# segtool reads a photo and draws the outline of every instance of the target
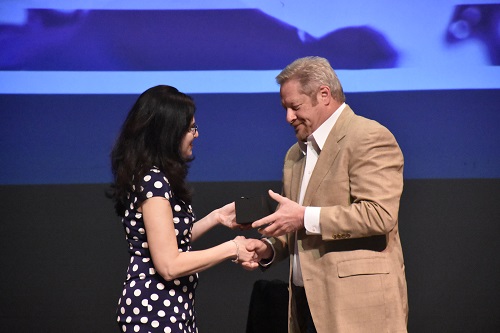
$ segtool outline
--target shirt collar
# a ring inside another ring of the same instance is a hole
[[[312,142],[313,146],[318,153],[322,150],[325,143],[327,139],[329,134],[333,128],[337,120],[345,107],[346,103],[344,103],[334,112],[333,112],[331,116],[321,124],[319,128],[310,135],[306,140]],[[303,154],[306,154],[307,148],[307,142],[298,141],[298,143],[301,150]]]

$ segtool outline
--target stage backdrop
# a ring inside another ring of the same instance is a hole
[[[409,327],[410,332],[500,331],[497,281],[500,276],[498,254],[500,179],[500,36],[500,4],[493,1],[421,1],[417,3],[357,0],[342,3],[324,0],[300,1],[190,1],[186,4],[175,1],[73,1],[69,4],[46,0],[36,2],[7,0],[0,2],[0,190],[1,235],[0,326],[8,332],[108,332],[116,329],[114,313],[128,261],[123,229],[104,193],[111,180],[109,154],[123,119],[140,93],[152,86],[167,83],[192,96],[197,104],[196,120],[200,134],[194,145],[195,158],[188,176],[196,191],[194,209],[200,216],[242,195],[262,194],[269,188],[280,191],[283,156],[295,140],[293,130],[287,125],[274,78],[288,63],[301,56],[316,55],[328,58],[344,85],[348,103],[356,113],[379,121],[394,133],[405,155],[405,185],[400,214],[400,228],[406,264],[410,306]],[[229,262],[202,273],[197,298],[198,321],[202,332],[245,332],[253,283],[259,280],[287,279],[288,263],[281,263],[267,272],[246,272]],[[202,249],[234,237],[236,233],[217,227],[195,246]],[[244,232],[245,237],[257,236],[256,232]]]

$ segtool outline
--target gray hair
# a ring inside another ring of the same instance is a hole
[[[345,102],[345,97],[342,86],[335,72],[327,59],[315,56],[308,56],[310,57],[299,58],[287,66],[276,78],[277,83],[281,85],[290,80],[299,80],[301,87],[301,92],[314,99],[316,93],[319,89],[320,86],[324,85],[329,87],[333,98],[340,103]]]

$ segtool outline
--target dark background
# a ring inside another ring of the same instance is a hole
[[[127,246],[121,224],[114,215],[111,202],[104,199],[105,184],[87,184],[83,185],[29,185],[0,187],[0,200],[2,213],[0,255],[0,326],[2,332],[118,332],[114,314],[128,262]],[[498,257],[500,246],[498,240],[500,211],[498,203],[500,196],[500,180],[407,180],[401,204],[400,217],[400,229],[405,259],[409,298],[409,332],[496,332],[500,329],[498,279],[500,272]],[[266,272],[257,271],[247,272],[229,261],[201,273],[196,302],[200,332],[244,332],[254,280],[287,279],[288,265],[284,262]],[[269,188],[279,190],[280,182],[202,182],[194,184],[197,194],[194,204],[198,213],[202,215],[232,199],[244,189],[249,193],[256,193]],[[194,245],[203,248],[234,237],[234,232],[219,226]]]

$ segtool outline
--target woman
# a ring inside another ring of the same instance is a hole
[[[247,240],[242,236],[205,250],[191,252],[191,243],[214,226],[221,224],[232,228],[236,226],[235,219],[234,202],[215,210],[205,217],[197,221],[191,206],[191,194],[186,182],[188,166],[192,159],[193,140],[200,134],[194,118],[195,108],[193,100],[173,87],[162,85],[147,89],[138,99],[127,116],[112,152],[112,168],[114,179],[112,195],[117,213],[121,216],[129,245],[130,261],[122,295],[119,301],[117,312],[117,319],[122,332],[197,332],[196,321],[193,305],[198,273],[227,259],[237,262],[251,261],[255,253],[246,251]]]

